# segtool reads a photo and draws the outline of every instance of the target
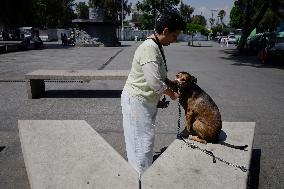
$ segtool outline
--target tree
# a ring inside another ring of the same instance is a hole
[[[256,1],[252,0],[237,0],[234,5],[238,5],[243,11],[243,19],[242,34],[238,48],[241,53],[243,50],[248,36],[249,36],[253,29],[255,29],[263,19],[268,10],[271,9],[276,15],[280,17],[284,17],[284,1],[282,0],[272,0],[274,1],[266,0],[260,0]]]
[[[230,15],[230,23],[231,27],[236,28],[241,28],[243,24],[243,13],[240,6],[239,5],[235,3],[231,10]]]
[[[221,34],[223,30],[223,28],[221,24],[217,24],[217,25],[211,28],[213,34],[216,35],[217,33]]]
[[[277,26],[280,21],[281,23],[281,19],[269,8],[266,12],[262,19],[258,25],[257,28],[257,32],[273,32]]]
[[[31,0],[26,0],[28,1],[22,0],[1,0],[0,7],[0,24],[5,26],[8,27],[15,27],[23,25],[30,25],[31,21],[33,17],[33,11],[32,9],[33,5],[33,1]]]
[[[191,19],[191,23],[196,24],[203,26],[206,26],[207,22],[204,16],[200,15],[194,15]]]
[[[215,22],[215,19],[213,18],[209,18],[209,22],[211,26],[211,28],[212,28]]]
[[[218,18],[219,17],[222,24],[223,24],[223,18],[225,17],[226,13],[224,10],[220,10],[218,14]]]
[[[79,2],[76,6],[76,10],[78,18],[83,19],[88,19],[89,17],[89,6],[84,2]]]
[[[155,21],[158,14],[165,9],[172,8],[175,6],[177,6],[180,0],[142,0],[142,2],[138,1],[136,4],[137,10],[139,13],[141,17],[142,24],[144,27],[144,29],[153,29],[155,25]]]
[[[180,8],[180,13],[184,18],[186,22],[189,22],[191,17],[191,15],[194,11],[194,8],[189,5],[185,4],[182,2],[181,1]]]
[[[75,16],[73,9],[74,4],[74,0],[1,0],[0,13],[0,22],[5,26],[15,27],[24,26],[33,26],[45,28],[46,27],[67,27],[71,25],[71,21]]]
[[[106,18],[113,21],[113,20],[117,20],[118,16],[120,19],[120,20],[125,18],[126,14],[128,14],[131,12],[131,8],[132,4],[128,4],[128,0],[89,0],[89,3],[90,7],[96,8],[100,8],[105,11],[104,12]],[[123,18],[121,18],[122,14],[121,15],[122,7],[122,2],[123,4]]]
[[[209,34],[209,30],[206,27],[206,20],[204,16],[200,15],[195,15],[189,20],[191,21],[187,23],[187,31],[190,33],[194,33],[199,32],[203,35],[207,35],[206,36]]]
[[[153,20],[151,15],[147,14],[143,13],[145,14],[134,13],[132,16],[132,22],[136,24],[134,25],[138,27],[141,29],[145,30],[149,29],[153,29],[153,24],[154,26]]]
[[[186,27],[188,32],[191,33],[195,33],[199,32],[203,35],[204,35],[208,36],[209,32],[209,30],[204,26],[194,23],[187,23],[187,26]]]

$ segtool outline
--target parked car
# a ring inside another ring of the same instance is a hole
[[[267,56],[265,61],[282,62],[283,62],[284,54],[284,37],[278,36],[276,35],[271,37],[270,36],[267,47],[265,48],[266,56]]]
[[[235,36],[234,35],[230,35],[226,38],[228,39],[228,43],[231,44],[236,44],[237,41]]]
[[[257,53],[259,51],[261,44],[260,46],[260,42],[262,38],[263,33],[258,33],[260,34],[256,34],[255,36],[248,37],[246,43],[246,49],[252,52]]]

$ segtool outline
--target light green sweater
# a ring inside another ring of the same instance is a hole
[[[135,52],[132,64],[132,67],[125,85],[123,90],[127,92],[130,96],[132,96],[145,103],[156,106],[161,96],[161,94],[157,94],[154,90],[150,88],[145,79],[144,74],[142,68],[143,65],[150,62],[154,62],[158,63],[159,70],[162,80],[165,80],[167,76],[167,73],[165,64],[163,60],[162,55],[157,44],[152,40],[148,39],[142,43],[137,49]]]

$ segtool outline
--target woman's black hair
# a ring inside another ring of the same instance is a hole
[[[158,17],[156,21],[156,25],[155,30],[158,34],[161,34],[165,28],[168,28],[169,32],[173,32],[179,30],[185,30],[186,28],[186,24],[184,20],[177,10],[173,9],[169,9],[171,10],[164,10]]]

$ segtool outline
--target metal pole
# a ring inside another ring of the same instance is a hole
[[[124,40],[124,31],[123,33],[124,29],[123,20],[124,14],[123,13],[124,11],[123,6],[124,0],[121,0],[121,10],[122,8],[121,15],[121,40]]]

